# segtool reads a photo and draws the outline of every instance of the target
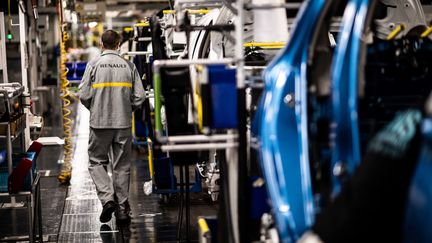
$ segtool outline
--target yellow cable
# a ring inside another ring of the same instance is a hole
[[[149,138],[147,138],[148,154],[148,162],[149,166],[150,178],[153,179],[154,172],[153,161],[153,155],[152,144],[152,140]]]
[[[132,132],[133,138],[137,137],[135,135],[135,128],[136,130],[135,125],[135,121],[134,112],[132,112]]]
[[[386,39],[388,40],[392,40],[404,30],[405,30],[405,25],[401,24],[399,25],[388,35]]]
[[[246,47],[260,47],[270,49],[280,49],[286,46],[286,42],[250,42],[248,43],[244,43],[243,46]]]
[[[432,34],[432,26],[428,27],[421,35],[421,38],[425,38]]]
[[[10,31],[11,25],[11,7],[10,0],[8,0],[8,31]]]
[[[71,163],[73,155],[72,134],[72,119],[70,118],[71,110],[67,108],[71,103],[70,97],[72,97],[68,89],[69,83],[67,76],[68,70],[66,66],[66,53],[67,55],[66,46],[66,42],[69,38],[67,32],[60,31],[61,35],[60,50],[60,69],[61,91],[62,108],[63,122],[63,132],[65,144],[64,145],[64,162],[61,169],[58,179],[60,183],[68,183],[71,178],[71,170],[72,168]]]
[[[8,14],[9,20],[11,17],[11,7],[10,0],[8,0]]]
[[[198,224],[200,228],[202,234],[204,235],[210,232],[210,230],[206,221],[204,218],[199,218],[198,220]]]
[[[200,9],[196,10],[192,9],[187,9],[188,14],[196,14],[194,15],[202,14],[206,14],[210,12],[210,10],[206,9]],[[176,10],[163,10],[163,14],[176,14]]]
[[[195,98],[197,102],[197,111],[198,127],[201,132],[203,131],[203,110],[202,103],[201,90],[200,83],[199,79],[197,79],[195,85]],[[198,76],[203,75],[201,74],[204,70],[204,67],[201,65],[197,65],[196,68],[197,73],[199,74]]]

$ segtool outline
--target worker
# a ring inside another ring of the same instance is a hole
[[[134,64],[122,58],[118,53],[121,37],[118,33],[112,30],[106,30],[101,37],[102,45],[102,53],[99,58],[89,62],[86,68],[80,88],[80,100],[85,107],[90,110],[90,130],[88,154],[89,158],[89,172],[95,184],[98,196],[103,206],[100,221],[104,223],[110,221],[114,212],[117,223],[129,223],[131,210],[128,200],[131,162],[132,114],[134,108],[142,104],[145,98],[145,92],[138,72]],[[111,161],[113,170],[112,179],[108,175],[106,167]],[[111,148],[113,152],[110,160],[108,155]]]

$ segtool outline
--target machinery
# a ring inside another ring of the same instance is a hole
[[[8,141],[0,143],[0,166],[8,165],[8,186],[0,184],[11,198],[11,205],[19,204],[12,194],[20,192],[22,181],[29,186],[28,173],[38,182],[51,174],[50,170],[39,171],[33,163],[34,157],[22,157],[20,169],[14,169],[12,151],[19,147],[23,152],[40,153],[39,145],[61,145],[60,156],[55,163],[59,184],[70,184],[63,212],[64,223],[73,216],[75,201],[96,199],[86,169],[86,133],[88,113],[79,104],[80,83],[89,61],[100,54],[100,36],[107,29],[117,30],[122,36],[119,54],[135,64],[146,92],[146,101],[134,111],[132,133],[134,152],[133,197],[140,214],[135,212],[133,224],[157,241],[165,234],[153,229],[161,217],[176,241],[225,242],[300,242],[309,237],[349,236],[350,230],[337,235],[339,219],[347,217],[346,228],[355,220],[351,208],[349,190],[381,178],[371,165],[370,152],[388,154],[372,166],[389,165],[388,157],[395,158],[413,143],[418,151],[408,160],[413,169],[404,181],[406,190],[403,218],[393,236],[406,242],[430,242],[432,237],[427,227],[432,217],[430,177],[431,115],[432,41],[432,2],[416,0],[311,0],[299,1],[263,0],[244,0],[96,1],[90,0],[60,1],[11,0],[0,4],[0,41],[0,68],[3,83],[10,83],[20,91],[16,102],[0,108],[1,124],[16,135],[4,133]],[[33,214],[29,240],[42,239],[39,213],[40,185],[36,182],[29,192]],[[121,233],[124,241],[129,229],[110,223],[99,229],[101,239],[109,233]],[[57,242],[72,241],[63,225]],[[334,219],[334,229],[320,227],[329,218]],[[379,169],[391,173],[403,167],[395,167]],[[210,213],[201,213],[200,207],[211,208]],[[394,177],[384,174],[388,184]],[[364,213],[372,219],[381,215]],[[107,164],[107,172],[112,175],[113,169]],[[353,225],[362,232],[363,225]],[[19,124],[19,129],[13,130],[14,123]],[[94,233],[92,229],[78,234]]]

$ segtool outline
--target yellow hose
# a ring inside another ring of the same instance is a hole
[[[199,131],[203,132],[203,111],[202,102],[201,91],[200,82],[197,78],[195,85],[195,98],[197,102],[196,104],[198,124]],[[204,67],[201,65],[197,65],[196,67],[197,73],[201,73],[204,71]]]
[[[198,224],[200,228],[201,232],[201,233],[205,238],[210,232],[210,230],[208,225],[205,219],[203,218],[199,218],[198,220]]]
[[[286,43],[287,42],[250,42],[242,44],[244,45],[242,46],[246,47],[259,47],[269,49],[281,49],[285,47]]]
[[[64,145],[64,162],[61,169],[58,179],[60,183],[68,183],[71,178],[71,170],[72,168],[71,163],[73,155],[72,134],[72,119],[68,117],[70,116],[71,112],[67,107],[70,106],[71,102],[70,98],[72,97],[68,89],[69,83],[67,76],[68,70],[66,66],[66,55],[67,53],[65,43],[69,38],[66,32],[61,31],[60,54],[60,71],[61,89],[61,93],[60,97],[62,101],[63,125],[63,132],[65,144]]]
[[[154,172],[153,161],[153,157],[152,140],[149,138],[147,138],[148,150],[148,161],[150,176],[151,179],[153,179]]]
[[[421,35],[421,38],[425,38],[432,34],[432,26],[428,27]]]
[[[206,14],[210,12],[210,10],[206,9],[186,9],[187,13],[193,15]],[[163,10],[163,14],[176,14],[176,10]]]
[[[405,25],[403,24],[401,24],[395,28],[387,37],[386,40],[392,40],[398,36],[400,32],[401,33],[404,29],[405,31]]]

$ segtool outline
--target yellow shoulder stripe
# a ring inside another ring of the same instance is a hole
[[[92,88],[98,89],[97,88],[114,87],[125,87],[132,88],[132,83],[130,82],[108,82],[106,83],[102,83],[92,84]]]

